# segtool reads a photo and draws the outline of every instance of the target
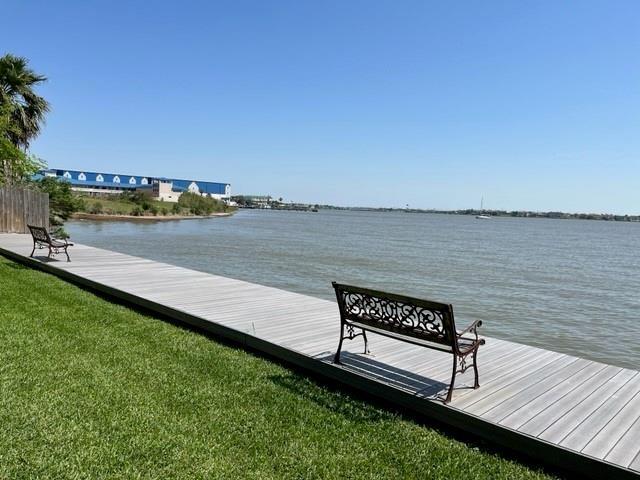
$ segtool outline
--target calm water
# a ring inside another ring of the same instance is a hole
[[[375,287],[453,304],[459,326],[475,319],[483,320],[485,334],[632,368],[640,369],[640,224],[569,220],[495,218],[485,221],[463,216],[396,213],[322,211],[318,213],[255,211],[242,211],[230,218],[191,220],[151,224],[79,221],[68,223],[68,229],[74,241],[121,252],[333,300],[332,280]]]

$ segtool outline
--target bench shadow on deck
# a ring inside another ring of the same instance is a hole
[[[341,358],[341,365],[344,369],[387,385],[427,399],[444,401],[449,385],[441,381],[417,374],[413,372],[378,361],[370,354],[358,354],[347,351],[343,351]],[[332,364],[335,353],[331,352],[316,358],[322,362]],[[471,387],[459,386],[453,390],[467,389]]]

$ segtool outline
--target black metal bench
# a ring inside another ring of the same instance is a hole
[[[48,248],[49,251],[48,258],[52,255],[56,255],[63,252],[67,257],[67,261],[70,262],[70,258],[67,249],[69,246],[73,246],[74,244],[66,240],[54,239],[49,233],[46,228],[29,225],[28,226],[32,236],[34,245],[30,257],[33,257],[36,248]]]
[[[369,353],[366,331],[375,333],[425,347],[453,354],[453,366],[451,380],[445,403],[450,402],[456,374],[464,372],[473,365],[475,376],[474,389],[479,387],[477,360],[477,353],[479,346],[484,344],[485,340],[478,337],[477,328],[482,325],[482,321],[476,321],[460,332],[456,330],[452,305],[440,303],[333,282],[341,317],[341,335],[334,362],[339,364],[343,339],[353,339],[362,335],[365,344],[364,353]],[[473,356],[473,362],[470,366],[466,362],[469,355]]]

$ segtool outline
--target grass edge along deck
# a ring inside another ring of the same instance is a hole
[[[532,436],[498,424],[456,408],[455,404],[447,406],[440,401],[419,396],[414,393],[362,374],[348,367],[336,365],[294,349],[260,337],[249,331],[244,331],[206,319],[199,315],[152,300],[147,299],[102,281],[91,279],[63,267],[66,262],[59,261],[45,262],[28,257],[30,238],[25,235],[2,235],[0,237],[0,254],[19,263],[54,275],[64,280],[181,322],[232,342],[244,348],[262,353],[319,376],[360,391],[403,409],[407,409],[426,419],[430,419],[484,439],[493,444],[520,453],[546,465],[592,478],[640,478],[640,472],[591,456],[572,450],[561,445]],[[157,262],[84,246],[79,246],[118,257],[140,260],[145,264],[164,265]],[[4,239],[22,237],[19,247],[5,245]],[[488,369],[491,365],[480,363],[481,385],[483,368]],[[114,264],[109,267],[117,270],[127,266]],[[640,412],[636,412],[636,422],[640,422]],[[335,331],[336,343],[338,326],[336,322]],[[25,254],[23,246],[29,247]],[[397,342],[400,349],[402,342]],[[474,392],[482,392],[482,388]],[[465,399],[469,403],[468,394]]]

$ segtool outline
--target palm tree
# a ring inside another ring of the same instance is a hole
[[[46,77],[36,73],[28,67],[28,59],[7,54],[0,58],[0,109],[9,111],[10,119],[13,128],[7,134],[10,141],[17,147],[27,150],[30,141],[38,135],[45,118],[45,114],[49,111],[49,103],[42,97],[35,93],[34,87],[46,81]]]

